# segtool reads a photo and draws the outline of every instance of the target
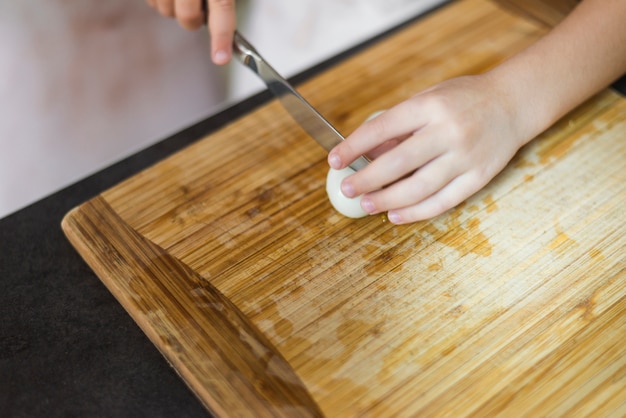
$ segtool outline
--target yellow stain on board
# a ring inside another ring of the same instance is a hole
[[[460,217],[464,205],[462,204],[452,211],[444,220],[445,230],[440,230],[434,223],[429,223],[424,226],[424,231],[431,234],[435,240],[445,245],[455,249],[463,256],[472,253],[484,257],[490,256],[492,252],[492,246],[487,237],[480,229],[480,221],[477,217],[473,217],[462,223]]]
[[[548,248],[555,251],[559,254],[562,254],[568,250],[573,246],[577,245],[576,241],[570,238],[563,230],[557,222],[555,227],[557,234],[555,238],[548,244]]]
[[[492,195],[490,194],[481,199],[486,208],[487,213],[493,213],[497,208],[497,206]]]

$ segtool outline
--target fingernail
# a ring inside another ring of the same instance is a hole
[[[341,159],[338,154],[332,153],[329,156],[328,161],[331,168],[336,169],[340,169],[341,167]]]
[[[226,51],[222,50],[218,50],[214,55],[214,59],[215,63],[219,64],[223,64],[227,62],[229,58],[229,54]]]
[[[392,211],[389,211],[387,215],[387,217],[391,223],[392,223],[396,224],[401,223],[401,219],[400,215],[396,212]]]
[[[351,198],[355,197],[355,193],[354,188],[351,184],[343,182],[341,186],[341,190],[345,197]]]
[[[363,197],[365,198],[362,198],[361,203],[362,208],[368,213],[371,214],[375,211],[375,207],[373,201],[372,203],[371,199],[367,198]]]

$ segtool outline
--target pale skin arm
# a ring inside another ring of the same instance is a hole
[[[457,205],[482,188],[505,166],[520,148],[582,102],[611,83],[626,71],[626,0],[585,0],[560,24],[532,46],[485,74],[452,79],[434,86],[397,105],[378,117],[363,124],[328,154],[329,165],[337,169],[345,167],[359,155],[368,154],[376,158],[371,164],[343,181],[341,190],[348,198],[364,194],[361,205],[370,214],[388,212],[389,221],[399,224],[409,223],[434,217]]]
[[[232,47],[233,35],[236,27],[235,4],[235,0],[207,0],[209,13],[208,20],[208,27],[211,37],[211,54],[213,62],[218,65],[222,65],[228,63],[232,57]],[[198,29],[204,24],[205,14],[202,5],[202,0],[146,0],[148,4],[159,11],[163,16],[176,18],[182,27],[191,30]]]

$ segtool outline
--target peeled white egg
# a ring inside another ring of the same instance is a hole
[[[344,195],[341,190],[341,183],[343,179],[355,173],[354,169],[347,167],[340,170],[330,169],[327,175],[326,190],[330,201],[334,208],[344,216],[352,218],[360,218],[369,215],[360,207],[361,196],[354,198],[349,198]]]
[[[354,198],[349,198],[344,195],[341,190],[341,183],[343,179],[355,173],[355,170],[349,167],[340,170],[336,170],[331,167],[327,175],[326,190],[330,201],[334,208],[344,216],[352,218],[360,218],[369,215],[360,206],[361,196]],[[371,120],[385,111],[377,111],[370,115],[366,120]]]

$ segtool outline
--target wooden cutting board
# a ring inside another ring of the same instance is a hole
[[[300,130],[275,100],[72,210],[63,221],[64,231],[81,255],[207,407],[219,416],[483,416],[501,414],[512,416],[623,416],[626,412],[626,140],[626,100],[607,90],[586,103],[520,151],[508,167],[484,189],[453,210],[430,221],[395,227],[379,215],[357,220],[341,217],[330,205],[325,194],[326,153]],[[439,80],[486,70],[538,39],[544,29],[503,11],[486,0],[462,0],[447,6],[298,87],[302,94],[343,132],[349,132],[376,110],[385,109]]]

